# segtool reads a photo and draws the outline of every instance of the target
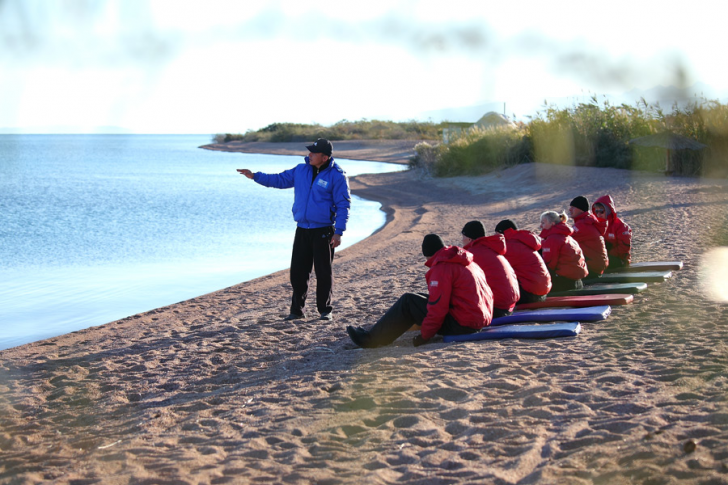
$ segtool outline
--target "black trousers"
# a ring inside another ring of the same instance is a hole
[[[532,293],[525,291],[519,283],[520,298],[516,304],[524,304],[529,303],[542,302],[546,300],[546,295],[536,295]]]
[[[499,309],[494,307],[493,309],[493,313],[492,318],[498,318],[512,315],[513,311],[511,311],[503,309]]]
[[[558,276],[552,273],[552,287],[551,292],[566,291],[576,289],[583,289],[583,282],[581,279],[577,280],[573,280],[562,276]]]
[[[609,259],[609,268],[620,268],[625,267],[630,265],[624,260],[616,256],[611,256],[610,254]]]
[[[391,344],[414,325],[421,325],[427,313],[427,307],[428,295],[420,293],[405,293],[395,303],[377,322],[369,331],[365,345],[375,347]],[[478,329],[462,326],[448,313],[438,333],[442,335],[457,335],[477,332]]]
[[[299,228],[296,229],[293,247],[290,270],[290,280],[293,290],[290,312],[299,315],[303,314],[307,297],[310,277],[314,268],[317,280],[316,297],[316,302],[318,313],[327,313],[332,311],[332,293],[333,281],[332,264],[334,256],[334,250],[331,246],[331,240],[334,234],[334,227],[329,227],[310,229]]]

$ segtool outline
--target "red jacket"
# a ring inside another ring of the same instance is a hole
[[[605,244],[607,248],[609,256],[616,257],[624,261],[628,264],[631,263],[631,246],[632,232],[630,226],[624,222],[618,217],[612,197],[608,194],[596,200],[593,204],[600,203],[606,208],[606,225]]]
[[[493,307],[511,312],[520,298],[520,292],[516,273],[504,255],[506,254],[506,241],[504,236],[500,234],[481,237],[470,242],[463,248],[473,254],[474,261],[485,273],[487,283],[493,294]]]
[[[514,230],[509,228],[504,231],[507,249],[505,257],[511,265],[523,290],[536,295],[545,295],[549,293],[552,287],[550,274],[542,258],[538,252],[542,245],[539,237],[526,230]]]
[[[472,254],[456,246],[447,246],[428,259],[425,265],[430,268],[425,275],[429,293],[427,308],[427,314],[422,322],[421,331],[422,338],[427,340],[433,337],[441,327],[448,312],[460,325],[477,329],[483,328],[492,322],[493,300],[491,289],[487,285],[485,275],[478,265],[474,264]]]
[[[540,234],[542,241],[542,257],[548,268],[557,275],[561,276],[574,280],[582,279],[588,275],[588,271],[582,251],[579,245],[571,236],[573,232],[571,228],[562,222],[555,224],[548,230],[543,230]]]
[[[608,266],[608,256],[603,236],[605,228],[593,214],[589,212],[584,212],[574,218],[573,232],[572,237],[578,243],[582,250],[585,258],[589,273],[593,275],[601,275]]]

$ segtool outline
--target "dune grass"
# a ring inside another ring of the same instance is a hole
[[[628,143],[631,139],[667,131],[695,139],[709,147],[699,151],[675,150],[670,153],[674,175],[726,177],[728,173],[728,107],[716,101],[705,101],[683,108],[673,106],[671,112],[666,113],[658,106],[649,105],[643,100],[636,106],[621,105],[616,107],[606,101],[600,104],[594,96],[589,103],[581,103],[568,108],[558,108],[548,105],[527,123],[520,123],[514,127],[487,129],[473,128],[452,136],[448,145],[419,144],[409,166],[422,168],[435,176],[476,175],[501,167],[534,161],[557,164],[619,168],[653,171],[665,171],[666,149],[635,146]]]

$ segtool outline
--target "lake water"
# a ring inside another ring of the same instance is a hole
[[[0,349],[6,348],[108,322],[208,293],[289,267],[295,225],[290,214],[294,191],[265,188],[237,173],[236,167],[276,174],[301,162],[303,157],[215,152],[196,148],[211,141],[208,135],[0,135]],[[384,224],[385,217],[378,203],[353,197],[349,227],[342,240],[342,249],[362,240]],[[403,170],[401,165],[336,159],[349,175]]]

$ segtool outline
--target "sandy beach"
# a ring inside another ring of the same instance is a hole
[[[612,169],[526,164],[478,177],[430,179],[415,171],[359,176],[350,180],[353,194],[382,202],[388,224],[366,240],[335,255],[335,320],[284,322],[291,294],[286,270],[193,299],[104,325],[0,352],[0,483],[124,484],[129,483],[443,484],[454,483],[531,484],[728,483],[728,305],[709,301],[701,284],[701,257],[710,248],[728,245],[728,184],[725,180],[677,178]],[[608,321],[586,324],[578,337],[546,340],[509,340],[446,344],[440,338],[414,349],[410,332],[387,348],[355,349],[345,333],[346,325],[371,325],[405,291],[426,291],[420,243],[425,233],[438,232],[448,244],[459,244],[462,225],[473,218],[483,221],[490,234],[499,220],[510,217],[523,229],[536,229],[541,211],[564,209],[576,194],[591,200],[608,192],[614,197],[619,212],[634,230],[634,261],[682,260],[686,267],[664,283],[653,284],[630,305],[615,307]],[[344,142],[335,143],[335,157],[406,162],[412,146],[361,142],[347,153]],[[237,151],[302,154],[301,144],[277,147],[236,147]]]

